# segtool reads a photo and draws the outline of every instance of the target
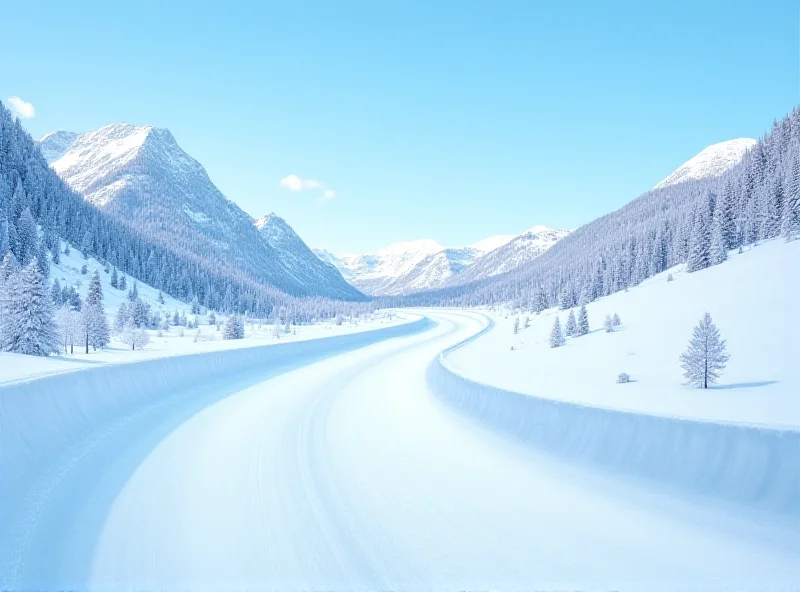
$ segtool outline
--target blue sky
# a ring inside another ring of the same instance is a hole
[[[309,244],[340,252],[364,252],[394,241],[430,237],[450,245],[466,244],[495,233],[516,233],[536,224],[574,228],[635,198],[708,144],[742,136],[757,137],[798,101],[798,5],[794,2],[561,2],[342,0],[244,3],[109,2],[14,2],[3,7],[4,64],[0,78],[0,99],[17,95],[34,106],[37,114],[24,122],[34,137],[56,129],[83,131],[120,121],[169,127],[183,148],[202,163],[221,190],[254,217],[273,210],[287,219]],[[299,177],[281,185],[287,175]]]

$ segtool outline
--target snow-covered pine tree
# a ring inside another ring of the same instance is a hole
[[[108,323],[104,310],[102,288],[99,272],[95,270],[92,276],[84,303],[82,312],[84,327],[84,339],[86,347],[86,353],[89,354],[89,346],[96,350],[103,347],[109,343],[110,339]]]
[[[612,321],[615,328],[621,325],[621,321],[619,315],[615,312],[612,317]]]
[[[714,218],[712,224],[711,241],[709,249],[709,260],[711,265],[716,265],[724,262],[727,258],[727,249],[724,225],[724,221],[722,215],[722,208],[718,207],[715,212]]]
[[[81,245],[81,254],[84,259],[88,259],[93,253],[92,242],[93,241],[91,232],[87,230],[84,234],[83,239]]]
[[[138,291],[137,282],[138,281],[134,280],[132,288],[128,291],[127,297],[130,302],[132,302],[137,299],[139,298]]]
[[[588,313],[585,305],[580,307],[578,316],[577,321],[576,336],[582,336],[588,334],[589,330],[589,324]]]
[[[686,266],[686,270],[691,273],[705,268],[710,265],[710,261],[711,235],[709,221],[707,217],[706,212],[703,208],[697,208],[694,214],[694,220],[690,237],[689,251]]]
[[[576,335],[577,326],[575,314],[574,309],[570,309],[567,319],[565,327],[565,332],[566,336],[571,337],[575,337]]]
[[[606,332],[609,333],[614,331],[615,325],[613,319],[610,315],[606,315],[603,325]]]
[[[530,326],[530,319],[528,315],[525,315],[523,319],[523,328],[526,329]]]
[[[158,297],[157,299],[159,303],[163,305],[165,302],[164,297],[161,291],[158,292]]]
[[[730,357],[726,351],[726,341],[720,338],[719,331],[712,321],[710,314],[706,312],[700,322],[693,330],[693,336],[686,351],[680,357],[681,364],[684,370],[684,376],[688,379],[689,383],[700,388],[708,388],[708,384],[716,382]]]
[[[51,291],[51,299],[53,302],[55,308],[60,308],[63,302],[62,299],[62,289],[58,278],[56,278],[52,286]]]
[[[516,334],[520,331],[519,330],[520,322],[519,317],[516,317],[513,324],[513,333]]]
[[[27,265],[33,258],[38,256],[38,235],[36,222],[29,207],[25,207],[16,223],[16,227],[18,239],[17,254],[19,260],[22,265]]]
[[[562,288],[559,300],[559,309],[566,310],[570,308],[574,305],[574,291],[572,285],[567,281]]]
[[[243,332],[240,326],[240,319],[238,315],[234,314],[230,314],[226,321],[223,332],[223,340],[241,339],[243,336]]]
[[[0,303],[0,350],[31,355],[46,356],[59,350],[59,341],[55,323],[52,303],[46,281],[39,271],[35,256],[21,271],[12,274],[5,280],[2,299]]]
[[[125,274],[122,274],[119,281],[119,287],[118,285],[119,290],[124,291],[125,291],[127,287],[127,283],[126,276]]]
[[[124,300],[120,305],[116,313],[114,321],[113,328],[115,334],[121,334],[125,328],[127,323],[130,318],[130,314],[127,306]]]
[[[551,348],[559,347],[565,344],[565,338],[562,332],[561,325],[557,314],[550,334],[549,343]]]
[[[110,280],[110,284],[114,289],[118,288],[118,278],[117,269],[115,266],[112,271]]]

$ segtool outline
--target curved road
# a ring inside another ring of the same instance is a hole
[[[178,419],[156,431],[112,434],[104,449],[117,452],[75,466],[75,476],[53,493],[52,510],[41,520],[18,582],[19,588],[123,590],[390,589],[578,589],[770,588],[800,583],[797,541],[733,516],[723,508],[701,505],[558,461],[470,422],[438,401],[427,388],[425,368],[439,352],[479,331],[484,321],[477,313],[431,312],[437,324],[423,333],[386,341],[310,364],[243,389],[199,410],[175,412]]]

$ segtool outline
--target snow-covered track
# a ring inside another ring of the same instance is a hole
[[[390,338],[415,334],[432,326],[431,320],[422,317],[408,323],[357,333],[288,343],[169,357],[124,364],[105,365],[0,385],[0,547],[0,589],[8,589],[9,575],[14,573],[44,507],[52,505],[51,494],[74,470],[83,457],[108,444],[109,439],[135,437],[147,443],[139,452],[141,457],[172,429],[202,408],[249,385],[325,358],[367,346]],[[143,430],[152,432],[151,437],[142,437]],[[118,481],[124,481],[125,475],[120,475]]]
[[[473,341],[492,328],[492,320],[487,318],[487,325],[481,332],[445,350],[428,367],[428,379],[433,391],[439,399],[473,419],[506,435],[542,450],[597,467],[696,494],[711,496],[773,514],[796,530],[800,516],[800,431],[689,420],[595,407],[537,397],[506,390],[471,380],[453,369],[447,360],[447,354]]]

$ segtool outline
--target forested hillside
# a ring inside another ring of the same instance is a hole
[[[724,262],[727,250],[778,236],[791,240],[800,233],[800,109],[796,108],[788,116],[779,121],[747,152],[739,165],[716,178],[689,181],[651,190],[622,208],[581,227],[524,267],[491,279],[384,301],[386,305],[478,305],[509,302],[539,310],[556,305],[566,308],[626,289],[676,264],[686,263],[688,272]]]
[[[23,266],[36,256],[43,268],[47,265],[48,254],[57,251],[57,238],[61,238],[102,262],[107,263],[125,273],[186,302],[196,298],[203,307],[227,312],[247,312],[265,318],[275,305],[287,305],[301,316],[332,315],[338,310],[349,310],[360,305],[339,303],[320,297],[297,299],[221,259],[187,256],[188,246],[177,251],[163,243],[148,239],[129,226],[106,214],[74,192],[51,170],[36,144],[22,126],[4,106],[0,103],[0,260],[9,250]]]

